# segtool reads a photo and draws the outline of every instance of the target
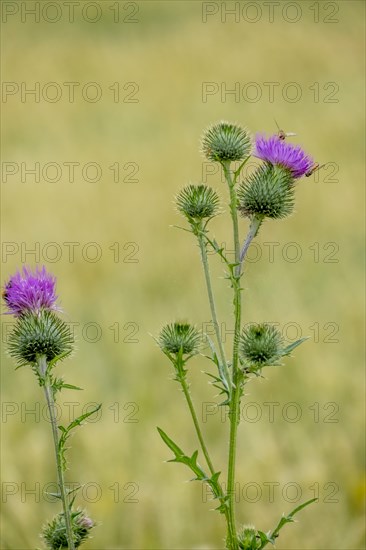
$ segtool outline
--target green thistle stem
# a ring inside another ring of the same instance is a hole
[[[179,380],[192,417],[196,432],[201,448],[206,460],[207,465],[212,477],[215,473],[215,470],[202,434],[198,419],[189,389],[189,387],[185,375],[179,377]],[[225,496],[223,491],[220,485],[220,503],[225,504]],[[229,509],[225,506],[225,515],[227,523],[229,522]]]
[[[256,235],[263,220],[263,217],[253,218],[246,240],[241,248],[240,243],[237,206],[238,204],[235,186],[236,180],[240,173],[240,169],[235,173],[233,179],[230,170],[230,163],[226,162],[223,166],[225,177],[228,184],[230,195],[230,211],[232,219],[234,241],[235,259],[234,275],[232,279],[233,283],[234,299],[234,316],[235,322],[234,327],[233,358],[232,362],[233,382],[234,389],[231,397],[229,414],[230,424],[229,447],[228,475],[227,482],[228,505],[229,511],[229,524],[228,529],[231,533],[235,533],[234,538],[228,535],[228,547],[232,550],[238,550],[238,542],[236,532],[235,509],[235,472],[237,445],[237,433],[240,416],[240,404],[242,393],[243,374],[240,368],[239,361],[239,341],[241,326],[241,312],[242,308],[241,297],[241,290],[240,282],[243,262],[247,251],[253,239]]]
[[[204,441],[203,435],[199,424],[198,419],[193,403],[189,389],[189,387],[185,377],[182,377],[180,381],[184,395],[188,405],[193,421],[198,439],[200,443],[202,451],[205,457],[210,472],[212,476],[215,472],[208,450]]]
[[[250,226],[248,234],[245,240],[240,253],[240,270],[244,260],[249,247],[252,241],[255,237],[256,236],[263,221],[263,216],[259,216],[257,217],[253,217]]]
[[[241,324],[241,296],[240,277],[241,273],[240,246],[237,207],[237,197],[235,189],[236,174],[234,181],[230,172],[230,163],[226,161],[223,165],[225,177],[228,184],[230,195],[230,211],[232,220],[234,241],[235,258],[234,277],[232,278],[234,295],[234,333],[232,365],[233,383],[234,389],[231,397],[229,414],[230,424],[229,451],[227,489],[229,514],[228,537],[228,547],[232,550],[239,550],[238,542],[236,532],[235,509],[235,471],[237,440],[237,432],[239,421],[239,409],[240,407],[242,374],[239,365],[239,339]],[[234,532],[234,537],[229,535]]]
[[[235,386],[230,405],[229,417],[230,421],[229,452],[228,477],[227,488],[229,515],[229,521],[228,530],[230,533],[234,533],[234,536],[228,536],[228,546],[229,550],[238,550],[239,547],[236,532],[235,509],[235,469],[237,445],[237,429],[239,425],[242,375],[240,371],[238,372],[234,380]]]
[[[201,255],[202,262],[204,270],[206,284],[210,307],[212,319],[213,324],[218,345],[221,362],[225,377],[229,387],[228,387],[230,394],[232,387],[232,383],[222,342],[219,325],[217,317],[215,302],[212,287],[210,274],[207,253],[206,245],[202,233],[198,233],[198,237]]]
[[[41,380],[43,380],[43,386],[50,417],[55,451],[57,470],[58,482],[65,520],[66,534],[69,550],[75,550],[74,540],[71,523],[71,517],[66,488],[62,463],[59,451],[59,442],[58,429],[53,391],[47,372],[47,364],[46,357],[43,355],[38,357],[37,364]]]

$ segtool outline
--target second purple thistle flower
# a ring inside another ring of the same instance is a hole
[[[262,134],[256,134],[254,155],[259,158],[274,165],[279,165],[289,170],[295,179],[300,178],[310,171],[314,164],[313,159],[300,147],[287,142],[284,140],[279,138],[277,134],[266,138],[266,136]]]
[[[12,314],[18,317],[27,311],[31,311],[37,313],[41,310],[60,310],[59,306],[56,304],[57,296],[55,292],[56,282],[56,278],[47,272],[44,266],[41,269],[37,267],[33,272],[30,268],[24,267],[21,272],[17,271],[8,281],[4,286],[2,295],[8,309],[7,313]]]

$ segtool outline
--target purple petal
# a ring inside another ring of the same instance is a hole
[[[56,303],[57,297],[55,292],[56,282],[56,278],[47,272],[44,266],[40,269],[37,267],[34,271],[24,266],[21,272],[17,271],[4,286],[3,293],[3,298],[8,309],[7,313],[19,316],[26,311],[38,312],[42,309],[51,310],[61,310]]]
[[[293,178],[299,178],[306,174],[311,169],[314,164],[313,159],[303,151],[301,147],[289,143],[275,135],[266,138],[264,134],[257,134],[255,142],[255,156],[269,163],[282,166],[289,170],[292,174]]]

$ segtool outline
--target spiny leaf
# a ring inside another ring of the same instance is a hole
[[[83,421],[101,409],[101,403],[92,410],[83,414],[72,421],[66,428],[62,425],[58,426],[58,427],[62,434],[59,440],[58,449],[62,462],[63,469],[66,470],[66,460],[65,456],[66,448],[65,446],[66,442],[70,436],[71,431],[78,426],[80,426]]]
[[[48,372],[53,368],[58,361],[62,360],[69,355],[69,351],[67,351],[65,352],[60,354],[55,357],[48,362],[47,369]]]
[[[313,498],[300,505],[293,510],[287,516],[283,515],[280,520],[277,526],[273,531],[268,533],[268,535],[265,535],[266,539],[263,538],[261,546],[258,548],[261,550],[268,544],[268,542],[274,545],[276,539],[279,535],[279,533],[283,526],[294,521],[293,516],[304,508],[312,503],[317,501],[317,498]]]
[[[198,451],[194,451],[191,457],[185,454],[183,450],[170,438],[167,435],[163,430],[158,427],[158,431],[163,440],[169,448],[174,452],[175,458],[168,462],[175,462],[182,463],[188,466],[193,472],[197,477],[194,479],[201,480],[208,480],[207,476],[200,466],[197,463]]]
[[[54,395],[59,391],[64,388],[67,389],[77,390],[81,390],[84,389],[77,386],[65,383],[63,379],[61,378],[52,378],[51,376],[51,384]]]
[[[75,419],[70,423],[66,429],[67,434],[68,433],[73,429],[78,426],[80,426],[83,421],[101,409],[101,404],[99,404],[93,409],[81,415]],[[59,428],[61,429],[61,425]]]
[[[218,389],[219,389],[221,394],[224,393],[227,395],[228,400],[230,396],[230,381],[227,380],[223,366],[222,366],[215,348],[214,344],[207,334],[206,335],[212,354],[212,357],[206,356],[217,366],[219,377],[206,372],[207,375],[211,377],[215,380],[216,384],[212,384]]]

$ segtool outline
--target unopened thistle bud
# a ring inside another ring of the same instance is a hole
[[[171,354],[178,354],[182,350],[183,355],[193,355],[199,353],[200,335],[195,327],[187,323],[176,322],[165,326],[164,326],[160,333],[158,340],[158,343],[163,352]]]
[[[247,130],[235,124],[232,124],[225,121],[222,121],[206,129],[202,139],[202,152],[209,161],[217,161],[221,162],[228,161],[239,161],[249,156],[251,152],[251,139]]]
[[[9,352],[11,356],[17,360],[19,367],[28,364],[32,365],[36,364],[37,360],[40,356],[44,356],[48,362],[59,356],[65,357],[70,354],[73,348],[73,337],[67,324],[59,318],[53,312],[46,310],[42,310],[38,313],[28,311],[17,318],[15,326],[9,337]]]
[[[250,217],[256,216],[276,219],[285,217],[292,213],[294,205],[294,193],[293,178],[289,170],[282,167],[267,163],[262,165],[239,186],[238,191],[239,210],[243,216]]]
[[[68,545],[65,521],[63,512],[56,516],[53,520],[45,525],[42,533],[42,537],[50,550],[68,549]],[[79,510],[71,513],[71,524],[74,537],[74,543],[76,549],[89,537],[91,529],[95,526],[95,523],[88,517],[84,511]]]
[[[211,218],[218,213],[219,203],[219,199],[217,194],[214,189],[202,184],[200,185],[189,185],[183,188],[179,193],[176,200],[178,210],[185,216],[190,223],[198,223],[203,220]]]
[[[249,526],[244,526],[238,536],[239,546],[240,550],[256,550],[260,548],[261,542],[256,530],[254,526],[247,525]]]
[[[266,323],[261,324],[252,324],[244,328],[241,335],[239,345],[240,355],[243,363],[247,365],[251,371],[255,371],[265,366],[278,365],[281,358],[285,353],[284,343],[280,332],[273,326]]]

